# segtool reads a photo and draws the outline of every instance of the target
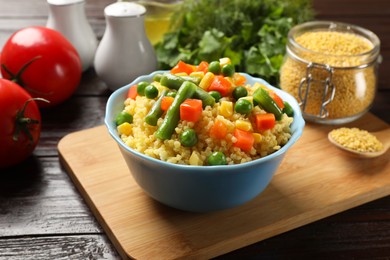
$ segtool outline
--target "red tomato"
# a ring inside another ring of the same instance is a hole
[[[25,90],[14,82],[4,79],[0,79],[0,168],[8,167],[16,164],[26,159],[32,153],[36,146],[40,136],[41,126],[41,115],[37,103],[33,100],[31,100],[31,95]]]
[[[31,62],[16,80],[17,83],[22,86],[34,97],[39,97],[47,99],[51,103],[39,102],[39,106],[54,106],[66,100],[73,94],[80,82],[82,71],[81,61],[77,52],[73,46],[60,32],[44,27],[35,26],[22,29],[16,32],[8,39],[3,48],[1,56],[1,64],[6,66],[7,70],[2,67],[1,72],[4,78],[10,79],[17,75],[25,65]]]

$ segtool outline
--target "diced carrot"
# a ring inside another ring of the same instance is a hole
[[[283,109],[284,107],[284,103],[281,97],[274,92],[273,91],[269,91],[269,94],[271,97],[273,99],[280,109]]]
[[[255,123],[257,130],[262,131],[268,130],[273,128],[275,125],[275,120],[276,122],[275,115],[272,113],[267,113],[265,114],[256,114],[255,117]]]
[[[209,63],[205,61],[201,61],[203,62],[199,62],[201,63],[197,66],[196,71],[201,71],[205,73],[205,75],[208,71],[208,69]]]
[[[245,131],[237,128],[234,131],[234,136],[237,140],[234,144],[235,147],[237,147],[246,152],[249,152],[253,146],[254,142],[254,137],[252,132]]]
[[[236,86],[241,86],[245,84],[246,80],[245,76],[242,75],[242,74],[235,72],[237,73],[234,73],[233,77],[233,81]]]
[[[182,73],[184,72],[185,73],[189,75],[191,73],[195,71],[195,66],[188,64],[182,61],[179,61],[177,65],[173,68],[172,68],[170,72],[173,74]]]
[[[161,108],[163,111],[167,111],[169,107],[170,107],[174,100],[174,97],[166,96],[164,96],[161,101]]]
[[[216,76],[215,76],[210,86],[208,87],[208,91],[218,91],[224,97],[228,95],[230,93],[231,89],[231,82],[222,76],[220,75]]]
[[[224,139],[226,136],[228,132],[228,128],[227,126],[222,120],[216,119],[213,126],[210,128],[209,132],[210,136],[219,139]]]
[[[137,96],[138,95],[137,90],[137,85],[134,85],[130,87],[127,94],[127,98],[129,98],[135,100],[135,99]]]
[[[202,101],[198,99],[187,99],[182,103],[180,105],[180,116],[181,120],[183,120],[191,122],[197,122],[200,118],[203,110],[202,107]]]

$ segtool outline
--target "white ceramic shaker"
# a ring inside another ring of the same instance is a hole
[[[157,69],[157,61],[154,50],[146,35],[144,27],[144,16],[146,12],[145,7],[139,4],[131,2],[117,2],[107,6],[104,10],[106,20],[106,28],[103,36],[95,55],[94,66],[97,74],[106,84],[111,91],[113,91],[129,83],[139,76],[150,73]]]
[[[49,15],[46,27],[59,31],[71,42],[78,52],[82,63],[82,70],[84,71],[93,65],[94,56],[98,45],[98,40],[87,19],[85,12],[85,0],[47,0],[49,8]]]

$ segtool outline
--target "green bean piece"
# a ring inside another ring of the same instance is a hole
[[[215,152],[214,152],[207,157],[208,166],[209,165],[211,166],[216,165],[226,165],[227,163],[225,154],[219,151]]]
[[[253,98],[266,112],[273,113],[275,116],[276,120],[281,120],[283,114],[281,110],[274,100],[272,99],[266,90],[262,88],[258,88],[253,94]]]
[[[145,120],[146,123],[152,126],[156,126],[158,120],[164,112],[161,108],[161,103],[163,98],[168,92],[168,90],[164,89],[161,93],[160,97],[157,100],[153,105],[148,114],[146,115]]]
[[[286,116],[292,117],[294,113],[294,111],[291,105],[286,101],[282,102],[284,103],[284,107],[282,111],[284,113],[288,115]]]
[[[158,88],[151,84],[145,87],[147,88],[144,89],[144,93],[147,98],[149,99],[153,99],[157,97],[159,93]]]
[[[202,102],[202,107],[204,108],[207,106],[211,106],[211,107],[215,104],[215,100],[207,91],[203,89],[198,86],[193,96],[196,99],[200,99]]]
[[[171,97],[175,98],[174,97],[176,96],[177,92],[175,91],[169,91],[166,95],[166,96]]]
[[[133,121],[133,116],[126,111],[120,111],[122,112],[118,114],[116,118],[116,125],[118,126],[126,122],[128,123],[132,123]]]
[[[164,120],[155,133],[155,136],[159,139],[163,140],[170,139],[180,119],[180,104],[184,102],[187,98],[191,98],[194,94],[198,86],[186,80],[178,90],[177,94],[172,104],[167,111]]]
[[[178,76],[168,73],[164,73],[161,78],[160,80],[160,84],[171,89],[175,89],[177,90],[180,88],[184,81],[188,81],[192,82],[197,85],[199,84],[200,80],[200,78],[198,77],[184,76]]]
[[[186,147],[191,147],[197,144],[198,140],[198,137],[195,130],[190,128],[187,129],[186,129],[179,135],[179,139],[181,144]]]

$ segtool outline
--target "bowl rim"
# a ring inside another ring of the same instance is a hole
[[[145,160],[168,167],[176,168],[176,170],[184,170],[188,171],[195,170],[198,172],[205,172],[227,170],[238,170],[249,167],[252,167],[261,163],[272,160],[284,154],[302,135],[305,124],[299,105],[295,98],[290,94],[271,85],[263,79],[258,77],[254,77],[246,73],[240,72],[240,74],[244,75],[252,86],[256,82],[258,82],[273,90],[278,94],[287,97],[289,104],[293,107],[294,113],[293,119],[294,118],[291,129],[292,134],[287,143],[278,150],[268,155],[245,163],[224,165],[206,166],[200,166],[177,164],[160,160],[144,154],[126,145],[119,136],[116,129],[115,120],[110,116],[113,112],[117,99],[121,97],[125,98],[129,87],[141,81],[151,80],[156,74],[161,74],[170,71],[168,70],[158,70],[147,75],[143,75],[138,77],[130,83],[116,90],[110,95],[106,105],[106,109],[105,113],[104,122],[108,131],[111,136],[121,148],[130,153]]]

